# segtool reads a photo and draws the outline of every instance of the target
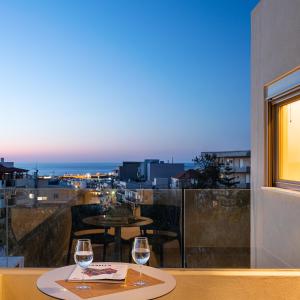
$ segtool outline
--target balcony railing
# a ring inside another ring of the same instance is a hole
[[[250,173],[250,166],[244,166],[242,167],[234,167],[232,168],[233,172],[240,173]]]
[[[148,190],[136,190],[120,194],[116,190],[106,189],[100,191],[92,190],[52,189],[0,189],[1,206],[0,211],[0,256],[2,256],[2,266],[48,267],[56,267],[65,265],[73,262],[73,252],[76,240],[70,242],[72,227],[76,229],[92,229],[90,228],[79,228],[83,218],[87,217],[86,213],[74,215],[74,206],[92,207],[95,211],[90,211],[88,215],[125,216],[134,220],[143,217],[151,219],[152,223],[141,227],[135,227],[123,226],[121,232],[121,251],[120,256],[123,261],[128,262],[130,258],[130,248],[134,237],[143,234],[149,237],[151,248],[150,265],[164,267],[177,267],[194,268],[198,267],[217,268],[235,267],[246,268],[250,266],[250,191],[237,189],[195,190],[188,189]],[[112,225],[106,233],[113,239],[107,246],[105,260],[110,261],[115,260],[116,256],[115,238],[117,233]],[[103,260],[104,244],[94,244],[95,260],[99,261]],[[98,228],[93,227],[91,233],[104,234],[103,226]]]

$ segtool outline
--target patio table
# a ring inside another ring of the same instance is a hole
[[[114,260],[119,262],[121,259],[121,231],[122,227],[141,227],[153,223],[153,220],[151,218],[143,217],[117,217],[105,215],[101,215],[97,216],[94,216],[83,219],[83,222],[87,224],[101,227],[108,228],[112,227],[115,228],[115,243]]]
[[[157,298],[171,292],[176,287],[176,281],[173,276],[162,270],[146,266],[142,266],[142,273],[147,276],[150,276],[160,281],[160,283],[153,285],[148,285],[132,289],[128,289],[127,283],[121,285],[123,288],[117,288],[117,291],[103,295],[96,296],[91,293],[93,288],[97,290],[97,285],[102,283],[95,283],[91,284],[91,289],[86,291],[84,299],[89,300],[121,300],[125,299],[138,300],[145,300]],[[78,296],[73,289],[69,289],[61,285],[64,282],[69,278],[69,276],[76,266],[74,265],[64,267],[52,270],[43,274],[43,275],[39,277],[36,284],[39,291],[47,295],[56,299],[73,300],[79,300],[83,297]],[[134,270],[137,274],[140,270],[140,266],[135,264],[126,264],[128,266],[128,270]],[[110,290],[115,288],[113,287],[121,284],[114,283],[104,283],[101,288],[105,285]]]

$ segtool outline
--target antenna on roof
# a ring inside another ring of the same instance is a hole
[[[172,155],[172,165],[174,162],[173,156]]]

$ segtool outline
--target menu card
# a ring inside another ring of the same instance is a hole
[[[128,266],[125,264],[116,264],[96,263],[92,263],[87,269],[83,269],[77,266],[75,268],[67,280],[67,281],[71,281],[75,282],[84,280],[86,282],[100,282],[117,283],[124,282],[127,274]]]

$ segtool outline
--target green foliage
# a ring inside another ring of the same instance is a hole
[[[216,155],[205,154],[204,156],[198,156],[193,159],[194,163],[196,164],[198,168],[199,176],[198,183],[196,188],[206,189],[227,188],[227,189],[236,188],[240,181],[237,181],[232,168],[229,164],[223,165],[225,164],[220,163]]]
[[[214,155],[205,154],[204,156],[200,156],[196,157],[193,159],[194,163],[198,166],[199,177],[198,184],[197,188],[208,189],[215,189],[219,187],[220,178],[221,172],[221,166],[218,161],[216,156]]]
[[[234,173],[232,167],[231,168],[229,164],[226,164],[224,168],[223,168],[221,173],[220,184],[224,186],[224,187],[228,189],[235,188],[239,183],[239,181],[236,181],[236,176],[235,178]]]

